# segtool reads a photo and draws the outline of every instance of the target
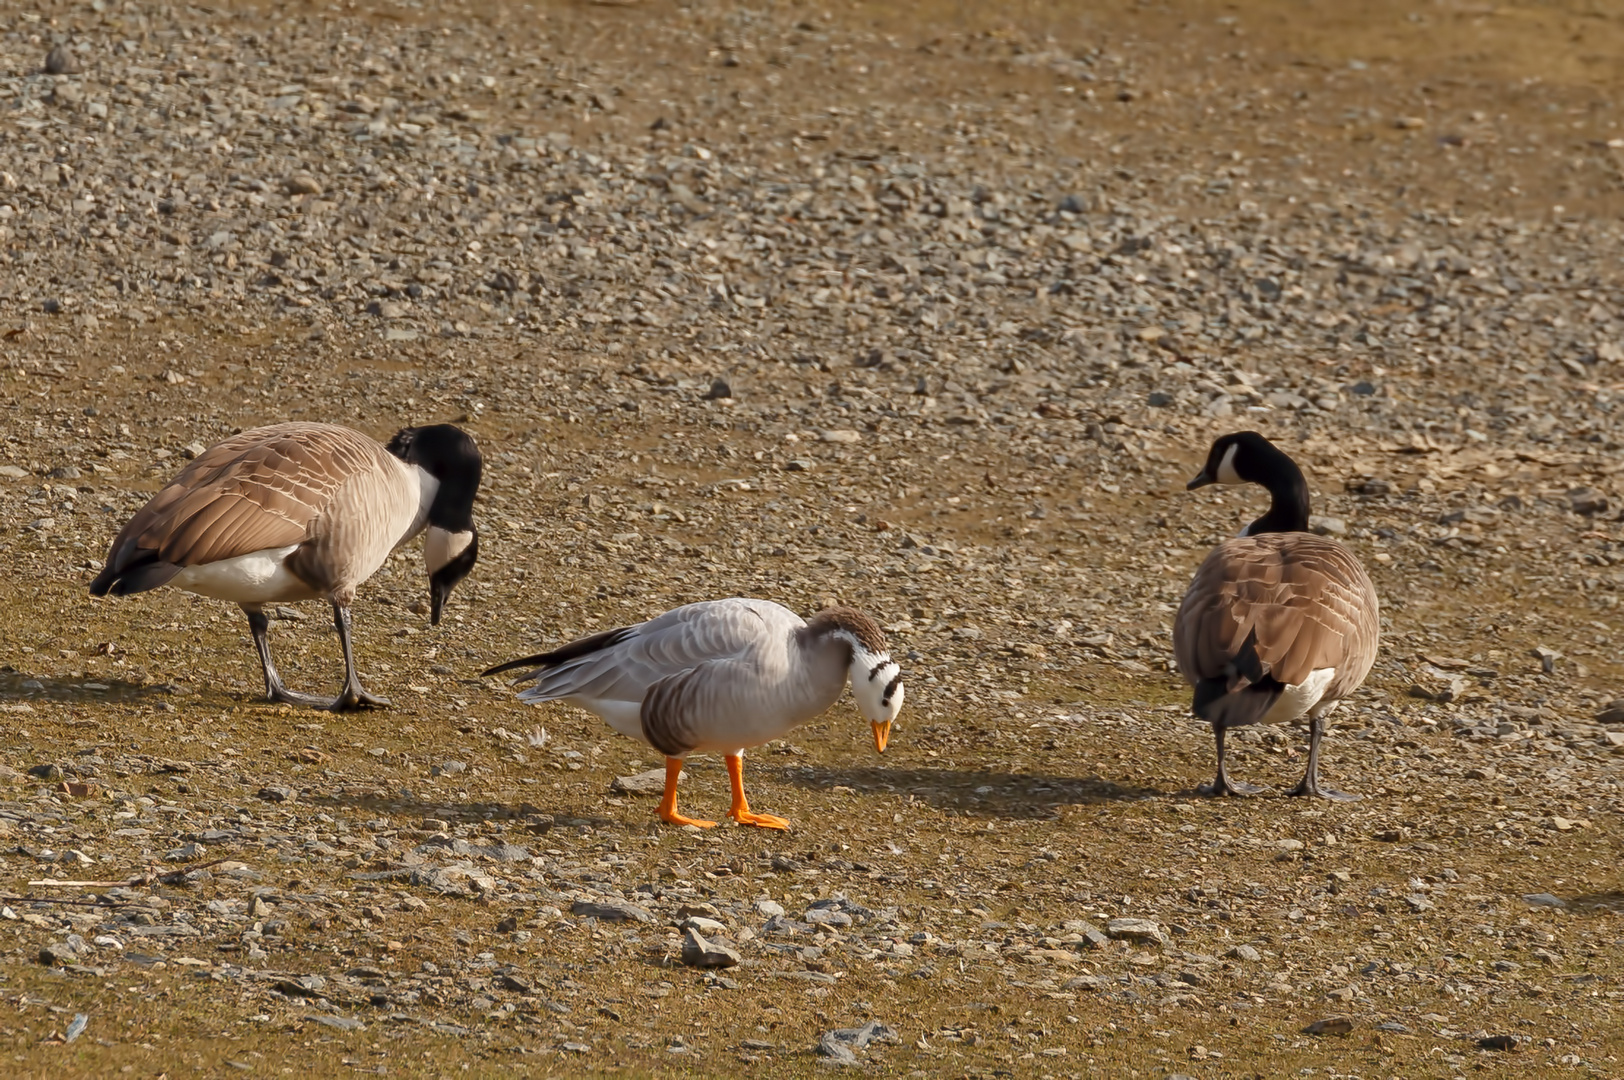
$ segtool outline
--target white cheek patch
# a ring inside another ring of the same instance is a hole
[[[428,530],[425,540],[424,557],[430,573],[436,572],[461,554],[474,539],[471,531],[452,532],[432,526]]]
[[[1236,485],[1245,483],[1236,470],[1234,463],[1239,449],[1239,443],[1232,443],[1226,451],[1217,469],[1216,479],[1219,483],[1227,485]]]

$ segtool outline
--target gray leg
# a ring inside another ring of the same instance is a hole
[[[1298,785],[1287,794],[1294,796],[1316,796],[1335,801],[1354,801],[1362,797],[1319,786],[1317,777],[1320,742],[1323,734],[1324,723],[1321,713],[1315,712],[1310,715],[1310,741],[1308,762],[1304,777]]]
[[[272,659],[268,639],[269,620],[263,610],[243,608],[248,619],[254,643],[260,659],[264,676],[266,697],[273,702],[325,709],[332,707],[332,699],[294,692],[287,689],[282,682]]]
[[[349,711],[367,707],[387,707],[392,704],[389,700],[368,693],[361,684],[356,671],[351,644],[351,620],[349,608],[335,603],[333,607],[335,626],[339,635],[345,668],[345,681],[338,698],[330,704],[333,711]]]
[[[1213,728],[1216,742],[1217,772],[1213,783],[1198,785],[1197,793],[1206,796],[1242,796],[1254,794],[1264,789],[1257,786],[1240,782],[1231,781],[1227,776],[1225,764],[1225,728],[1214,724]]]

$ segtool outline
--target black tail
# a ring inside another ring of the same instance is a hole
[[[550,652],[515,660],[495,666],[482,672],[482,678],[520,668],[546,669],[555,667],[620,643],[632,634],[634,627],[622,627],[578,639]]]
[[[147,591],[165,585],[182,570],[181,566],[159,560],[156,552],[141,552],[133,563],[116,568],[111,561],[90,583],[89,590],[92,596],[122,596]]]
[[[1284,686],[1270,675],[1270,669],[1257,652],[1256,631],[1254,627],[1227,665],[1225,677],[1202,680],[1195,686],[1192,707],[1192,713],[1216,727],[1226,729],[1257,723],[1265,716],[1284,690]]]

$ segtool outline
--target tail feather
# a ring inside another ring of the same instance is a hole
[[[1265,716],[1284,690],[1284,686],[1270,675],[1270,666],[1258,654],[1256,628],[1253,627],[1231,660],[1227,663],[1222,677],[1201,680],[1195,687],[1192,703],[1192,713],[1215,726],[1228,729],[1257,723]]]
[[[117,566],[112,559],[88,586],[91,595],[100,597],[109,595],[122,596],[147,591],[165,585],[182,571],[183,567],[159,559],[156,552],[141,552],[143,557],[132,563]]]
[[[518,681],[527,681],[545,671],[616,645],[623,641],[634,632],[635,627],[623,627],[580,638],[552,651],[507,662],[482,671],[482,678],[525,667],[536,669],[521,677]]]
[[[1192,705],[1194,714],[1216,727],[1225,729],[1246,726],[1260,722],[1277,701],[1284,689],[1277,681],[1270,679],[1232,691],[1223,679],[1202,680],[1196,685]]]

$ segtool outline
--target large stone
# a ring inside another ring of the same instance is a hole
[[[571,914],[580,917],[591,917],[603,921],[653,923],[654,919],[652,915],[646,908],[630,902],[618,900],[604,900],[602,901],[575,901],[571,907]]]
[[[688,966],[704,968],[728,968],[738,965],[742,959],[741,955],[731,947],[719,941],[708,940],[690,925],[685,931],[681,954],[682,962]]]
[[[1109,920],[1106,929],[1107,935],[1113,939],[1155,944],[1164,947],[1171,943],[1167,934],[1155,920],[1141,918],[1125,917]]]

